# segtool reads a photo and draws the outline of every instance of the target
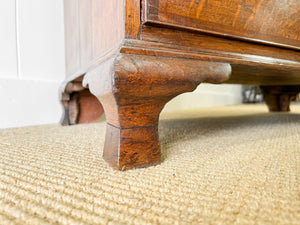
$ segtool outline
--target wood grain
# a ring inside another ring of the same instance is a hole
[[[139,127],[126,129],[115,127],[107,123],[106,133],[103,156],[106,161],[115,169],[120,170],[125,170],[133,168],[138,168],[159,165],[161,156],[160,151],[157,126],[147,127]]]
[[[69,75],[75,74],[81,69],[80,58],[80,53],[79,48],[80,42],[80,38],[79,33],[80,35],[79,16],[78,12],[79,10],[79,0],[64,0],[64,20],[65,34],[65,38],[66,70],[66,74]]]
[[[180,0],[145,0],[144,9],[144,23],[156,25],[164,25],[199,31],[227,37],[228,36],[234,38],[253,41],[296,49],[300,49],[300,0],[253,0],[249,1],[239,0],[209,0],[188,0],[184,1]]]
[[[152,41],[135,41],[131,40],[124,43],[121,52],[125,53],[157,56],[166,57],[172,57],[185,58],[199,60],[230,63],[232,67],[232,74],[227,83],[240,84],[265,85],[291,85],[300,84],[300,53],[294,50],[280,49],[270,46],[264,46],[248,43],[240,42],[186,32],[159,28],[151,28],[151,32],[147,34],[143,33],[143,38]],[[160,42],[157,41],[159,38]]]
[[[64,3],[66,48],[67,74],[67,80],[70,81],[86,73],[89,69],[105,60],[107,55],[118,48],[125,36],[125,29],[124,0],[112,0],[108,1],[104,0],[91,0],[79,1],[65,0]]]
[[[203,81],[218,83],[226,81],[231,73],[231,68],[229,64],[203,61],[138,55],[120,54],[114,59],[108,60],[106,64],[88,74],[85,81],[89,86],[90,90],[94,93],[104,106],[108,127],[104,152],[104,157],[115,169],[126,169],[158,163],[160,153],[158,141],[158,121],[159,115],[165,104],[174,97],[182,93],[192,91]]]
[[[85,90],[78,93],[78,98],[79,112],[77,120],[77,123],[80,124],[93,123],[97,122],[104,112],[104,110],[101,104],[95,96],[91,94],[89,90],[85,88]]]
[[[176,30],[159,27],[143,26],[141,39],[145,41],[152,41],[154,46],[161,46],[162,49],[165,46],[170,46],[184,52],[193,52],[206,53],[216,57],[219,55],[232,58],[256,58],[256,61],[262,61],[265,59],[260,59],[261,56],[271,58],[273,59],[265,62],[268,63],[279,64],[275,59],[280,59],[290,61],[295,61],[300,62],[300,52],[293,50],[280,48],[273,46],[263,45],[255,43],[240,41],[242,40],[234,40],[222,37],[213,36],[206,34],[200,34],[196,32],[190,32],[183,30]]]
[[[139,39],[140,35],[141,25],[141,13],[140,9],[141,9],[140,1],[134,0],[127,0],[125,4],[125,37],[129,39]]]
[[[89,123],[94,123],[103,115],[104,111],[102,106],[95,96],[90,93],[89,89],[83,87],[79,78],[75,81],[71,82],[66,86],[65,91],[63,95],[62,102],[65,111],[62,120],[62,125],[69,125]]]

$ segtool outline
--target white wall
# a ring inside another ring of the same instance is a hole
[[[164,109],[165,112],[175,111],[177,110],[194,109],[204,107],[220,106],[229,105],[233,105],[242,103],[242,85],[233,85],[225,84],[219,85],[203,83],[204,84],[200,84],[194,92],[186,93],[180,95],[168,102]]]
[[[59,99],[59,87],[65,76],[63,3],[63,0],[0,0],[0,31],[1,29],[0,41],[0,128],[5,128],[45,124],[58,123],[62,114],[62,108]],[[225,85],[219,86],[214,86],[207,84],[201,84],[197,90],[193,93],[184,94],[176,98],[165,107],[164,111],[220,105],[236,104],[241,102],[241,94],[240,86]]]
[[[17,48],[16,41],[17,43],[16,32],[16,2],[11,0],[0,0],[0,29],[1,33],[0,38],[0,78],[18,78],[17,57]]]
[[[63,15],[63,0],[1,0],[0,3],[0,67],[0,128],[15,127],[42,124],[57,123],[62,115],[62,108],[59,101],[59,94],[58,90],[60,83],[65,79],[64,38]]]

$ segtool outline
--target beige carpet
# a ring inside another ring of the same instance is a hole
[[[293,113],[269,114],[264,106],[235,106],[211,108],[194,111],[187,111],[174,114],[166,114],[161,117],[160,134],[163,161],[160,166],[123,172],[111,170],[102,159],[101,154],[104,139],[105,123],[67,127],[55,125],[4,130],[0,131],[0,224],[138,224],[273,224],[300,225],[300,106],[292,107]]]

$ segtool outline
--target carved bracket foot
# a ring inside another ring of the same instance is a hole
[[[231,72],[230,64],[181,59],[124,54],[120,54],[115,57],[108,60],[86,75],[84,79],[84,83],[89,85],[91,92],[101,101],[106,115],[107,123],[107,129],[103,157],[113,168],[121,170],[158,164],[160,161],[160,151],[158,133],[158,125],[159,115],[165,104],[170,100],[181,93],[193,91],[201,82],[206,81],[214,83],[218,83],[226,81],[229,77]]]
[[[290,104],[291,100],[295,99],[296,95],[300,92],[300,86],[261,86],[265,101],[268,107],[270,112],[289,112],[290,110]]]
[[[61,122],[63,126],[64,125],[70,125],[88,123],[93,123],[97,121],[101,116],[104,112],[103,108],[101,104],[94,95],[90,93],[90,91],[82,86],[81,81],[72,81],[67,84],[62,95],[62,102],[64,109],[64,114]]]

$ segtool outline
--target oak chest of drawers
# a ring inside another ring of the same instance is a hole
[[[66,59],[68,76],[63,86],[62,100],[66,110],[64,123],[75,123],[84,115],[92,122],[100,113],[102,104],[106,115],[107,127],[103,158],[116,169],[126,169],[154,165],[160,162],[160,151],[158,137],[158,119],[160,111],[169,100],[182,93],[192,91],[202,82],[250,84],[261,86],[270,111],[289,111],[289,102],[300,90],[300,0],[150,0],[65,0]]]

